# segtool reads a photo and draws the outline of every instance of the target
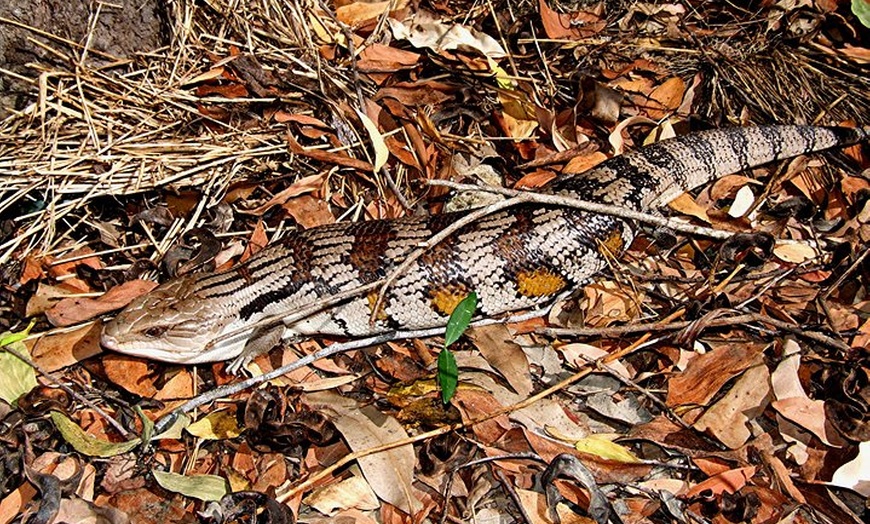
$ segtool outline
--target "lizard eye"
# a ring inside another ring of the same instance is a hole
[[[164,326],[153,326],[144,331],[145,336],[152,338],[157,338],[161,336],[166,332],[168,328]]]

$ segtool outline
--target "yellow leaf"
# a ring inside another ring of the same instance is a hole
[[[641,461],[624,447],[618,444],[612,442],[601,436],[594,435],[580,440],[575,443],[575,449],[581,452],[598,456],[605,459],[626,463],[637,463]]]
[[[235,438],[239,436],[242,430],[239,427],[235,416],[227,411],[217,411],[209,414],[185,428],[187,432],[194,436],[207,440],[219,440]]]
[[[382,167],[386,164],[389,155],[389,151],[384,140],[383,136],[379,131],[375,123],[364,113],[357,109],[357,113],[368,133],[375,151],[374,168],[374,172],[379,172]]]

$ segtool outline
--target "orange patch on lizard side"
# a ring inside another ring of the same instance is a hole
[[[517,274],[517,287],[520,294],[529,297],[537,297],[551,295],[557,293],[565,288],[567,283],[563,277],[545,268],[538,268],[530,271],[522,271]]]
[[[369,306],[368,308],[370,313],[372,313],[377,304],[378,296],[379,295],[378,291],[373,291],[367,294],[367,298]],[[384,308],[386,300],[385,299],[375,317],[375,320],[384,321],[388,319],[387,315]]]
[[[443,287],[430,290],[429,292],[433,308],[437,311],[445,315],[450,315],[459,303],[469,294],[469,290],[462,284],[450,284]]]
[[[618,229],[613,229],[607,239],[600,242],[598,248],[599,253],[600,253],[606,257],[609,256],[613,257],[618,255],[623,251],[624,244],[621,231]]]

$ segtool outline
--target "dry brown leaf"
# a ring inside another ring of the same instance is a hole
[[[292,122],[308,126],[312,126],[327,130],[331,129],[329,125],[317,118],[304,114],[292,113],[282,110],[278,110],[273,115],[274,121],[281,123]]]
[[[678,197],[670,202],[667,206],[677,212],[697,218],[706,223],[711,223],[710,217],[707,214],[706,209],[696,203],[692,196],[687,193],[683,193]]]
[[[741,175],[728,175],[716,180],[709,190],[710,198],[715,201],[733,197],[739,189],[749,184],[758,184],[758,182],[749,177]]]
[[[688,499],[696,497],[702,493],[708,491],[717,496],[725,492],[733,494],[742,489],[755,474],[756,470],[755,465],[741,468],[730,470],[705,480],[689,489],[685,496]]]
[[[154,281],[132,280],[112,288],[96,299],[83,297],[69,298],[62,300],[45,313],[47,318],[54,326],[70,326],[93,318],[108,312],[124,307],[137,297],[155,288],[157,285]]]
[[[558,12],[551,8],[546,0],[539,0],[539,11],[543,27],[548,38],[560,40],[574,40],[591,37],[602,31],[607,24],[600,16],[589,12],[580,11],[568,14]]]
[[[36,340],[33,346],[29,348],[34,361],[50,372],[72,365],[102,352],[99,340],[103,326],[99,321],[73,330],[51,335],[45,335]]]
[[[25,316],[29,318],[41,314],[55,306],[60,300],[75,292],[75,290],[69,289],[62,285],[53,286],[40,282],[36,290],[27,302],[25,309]]]
[[[504,406],[498,402],[491,393],[475,388],[463,388],[459,387],[451,403],[459,409],[465,422],[473,419],[477,419],[501,410]],[[504,414],[499,417],[474,425],[472,429],[477,437],[483,442],[490,443],[496,442],[512,425]]]
[[[19,282],[20,285],[24,285],[33,280],[37,280],[43,278],[45,275],[41,263],[31,256],[24,257],[24,259]]]
[[[102,269],[102,263],[98,256],[90,256],[80,259],[77,258],[83,255],[93,254],[93,250],[88,247],[84,247],[75,250],[67,254],[65,258],[72,259],[78,259],[70,262],[55,263],[51,257],[46,257],[44,263],[47,268],[47,273],[52,277],[56,279],[62,277],[76,274],[76,267],[83,264],[94,269]],[[75,289],[87,290],[87,286],[77,285]],[[64,284],[70,286],[68,279]],[[81,281],[77,278],[69,280],[76,280]]]
[[[298,180],[274,196],[264,204],[246,212],[256,216],[260,216],[272,207],[276,205],[282,205],[290,199],[305,194],[321,190],[326,178],[326,174],[322,172],[317,174],[307,176]]]
[[[538,169],[524,176],[514,184],[514,189],[532,189],[541,187],[545,185],[556,178],[558,176],[553,171],[542,169]]]
[[[387,12],[397,11],[405,8],[408,4],[408,0],[386,0],[382,1],[370,2],[359,1],[340,6],[335,9],[336,18],[340,21],[352,27],[356,27],[368,21],[375,20]]]
[[[307,148],[302,147],[291,134],[287,133],[287,139],[289,150],[293,153],[329,164],[333,164],[356,169],[369,173],[373,171],[373,166],[368,162],[354,158],[342,153],[333,153],[319,149]]]
[[[305,228],[309,228],[321,225],[335,223],[335,217],[331,211],[328,204],[321,199],[313,197],[310,195],[302,195],[286,202],[282,207],[301,225]]]
[[[198,86],[195,91],[196,95],[200,97],[206,97],[210,95],[216,95],[220,97],[231,99],[238,98],[245,98],[251,95],[245,85],[234,82],[229,84],[206,84]]]
[[[360,54],[360,58],[357,64],[361,72],[367,73],[378,72],[384,72],[393,73],[400,70],[413,67],[417,65],[421,57],[419,53],[412,52],[381,44],[376,43],[366,47]]]
[[[761,357],[757,355],[731,389],[692,425],[698,430],[712,435],[729,448],[736,449],[744,445],[752,436],[748,423],[762,413],[772,398],[770,382],[770,374]]]
[[[562,170],[563,174],[577,174],[582,173],[591,169],[607,159],[607,155],[601,152],[597,151],[587,155],[582,155],[572,158],[565,166]]]
[[[664,82],[653,89],[649,96],[650,99],[646,109],[648,116],[656,120],[660,120],[668,116],[672,113],[679,107],[686,89],[685,84],[681,78],[677,77],[671,77]]]
[[[189,370],[182,368],[169,376],[165,376],[151,363],[145,360],[112,353],[102,357],[102,364],[107,377],[112,382],[130,392],[145,398],[152,398],[158,400],[172,400],[188,398],[194,394],[193,378]]]
[[[694,356],[689,362],[685,371],[672,377],[669,382],[667,401],[668,406],[674,407],[682,405],[706,405],[718,392],[721,387],[731,379],[747,369],[761,352],[763,348],[757,344],[733,343],[729,344],[721,344],[706,354]]]
[[[612,281],[604,281],[588,285],[584,289],[587,304],[585,308],[586,322],[589,326],[598,327],[605,327],[617,322],[626,322],[636,319],[640,313],[640,305],[644,299],[643,295],[632,295],[629,290]]]
[[[28,505],[34,498],[38,492],[29,482],[24,482],[16,489],[10,491],[0,502],[0,524],[9,524],[23,515],[25,510]]]
[[[379,412],[372,406],[361,406],[352,400],[328,391],[305,394],[304,400],[313,409],[320,411],[329,418],[341,433],[351,450],[358,452],[402,440],[408,437],[401,425],[393,418]],[[397,448],[360,458],[358,462],[366,479],[378,497],[401,509],[405,512],[413,514],[420,510],[421,505],[412,488],[414,468],[416,460],[413,448],[409,443]]]
[[[525,354],[520,346],[514,342],[511,333],[504,324],[492,324],[487,326],[480,326],[469,329],[466,334],[470,338],[486,359],[489,364],[503,376],[518,395],[525,397],[532,391],[532,381],[529,364]]]
[[[790,244],[782,244],[774,246],[773,253],[776,257],[785,262],[796,264],[800,264],[818,257],[818,254],[812,246],[802,243],[794,243]]]
[[[324,514],[331,516],[335,516],[341,511],[349,509],[367,510],[369,511],[378,509],[381,505],[371,487],[362,476],[353,475],[348,478],[339,482],[328,485],[315,491],[303,499],[303,502]]]

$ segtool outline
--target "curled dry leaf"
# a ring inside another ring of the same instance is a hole
[[[355,401],[327,391],[306,394],[305,401],[313,409],[319,410],[330,419],[354,452],[362,452],[369,449],[407,439],[408,435],[399,423],[393,418],[377,411],[371,406],[360,407]],[[422,507],[412,488],[412,477],[416,460],[413,448],[410,443],[396,448],[360,458],[358,462],[366,479],[378,497],[408,513],[416,513]]]
[[[771,377],[773,392],[775,398],[772,405],[782,416],[811,432],[828,446],[837,446],[842,445],[842,441],[836,434],[827,419],[823,400],[811,400],[804,391],[799,379],[800,355],[800,346],[793,340],[788,340],[784,346],[785,357],[777,367]]]
[[[751,363],[750,367],[745,371],[725,396],[714,404],[695,422],[694,427],[700,431],[709,433],[731,449],[736,449],[744,445],[752,437],[748,424],[753,419],[761,414],[767,406],[771,398],[770,374],[764,362],[760,357],[756,357]]]
[[[602,31],[607,23],[599,16],[593,12],[579,11],[568,14],[558,12],[551,8],[546,0],[539,0],[539,12],[547,37],[556,40],[574,40],[591,37]]]
[[[111,311],[124,307],[137,297],[155,288],[157,284],[151,281],[137,280],[131,280],[111,289],[96,299],[80,297],[64,299],[45,313],[48,319],[54,326],[68,326],[82,322]]]

